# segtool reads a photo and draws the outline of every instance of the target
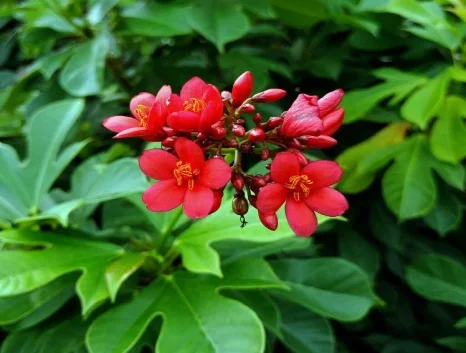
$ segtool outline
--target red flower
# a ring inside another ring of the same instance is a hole
[[[223,115],[223,103],[219,91],[214,86],[207,84],[197,76],[191,79],[182,87],[180,95],[172,94],[168,101],[169,116],[167,121],[169,126],[175,130],[185,132],[198,131],[207,133],[211,131],[211,126],[220,120]]]
[[[163,128],[166,121],[167,111],[167,100],[171,94],[171,90],[170,86],[163,86],[156,96],[150,93],[143,92],[132,98],[130,105],[130,110],[135,118],[124,116],[112,116],[103,121],[103,126],[112,131],[118,133],[113,138],[141,137],[150,141],[161,141],[165,136]]]
[[[247,71],[237,78],[233,85],[231,94],[233,101],[233,106],[236,107],[240,106],[249,96],[253,89],[253,83],[254,81],[251,72]]]
[[[265,215],[275,214],[282,204],[286,202],[285,211],[287,219],[293,231],[300,236],[310,236],[317,229],[317,221],[315,212],[329,216],[340,216],[348,209],[348,204],[343,194],[329,187],[340,180],[342,173],[342,168],[334,161],[314,161],[301,168],[298,157],[293,153],[287,151],[277,154],[271,165],[271,175],[274,183],[269,184],[260,190],[257,200],[257,209]]]
[[[221,193],[214,194],[215,190],[223,188],[231,178],[231,168],[223,159],[215,158],[204,161],[204,154],[201,148],[194,142],[184,138],[180,138],[175,141],[174,147],[177,156],[163,150],[156,149],[146,150],[139,159],[139,165],[144,174],[154,179],[160,180],[144,192],[142,199],[150,211],[163,212],[173,209],[182,204],[185,214],[192,219],[205,217],[218,206],[221,199]]]
[[[319,116],[318,97],[304,94],[300,94],[290,107],[288,111],[285,112],[281,131],[282,135],[289,137],[299,137],[309,135],[321,135],[323,128],[323,124]]]
[[[331,147],[337,144],[337,141],[331,137],[340,127],[344,118],[344,108],[337,108],[343,98],[344,92],[342,89],[337,89],[327,94],[318,100],[319,113],[323,126],[322,134],[318,136],[307,136],[299,140],[308,147],[319,148],[326,148]]]

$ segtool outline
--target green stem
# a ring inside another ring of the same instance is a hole
[[[181,216],[183,211],[182,207],[180,207],[175,210],[173,215],[170,221],[164,229],[161,236],[161,239],[158,250],[161,253],[167,242],[170,236],[171,232]]]

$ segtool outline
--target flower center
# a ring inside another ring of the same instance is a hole
[[[140,121],[139,126],[141,127],[145,127],[147,126],[147,122],[150,111],[149,107],[148,107],[144,105],[138,105],[135,110],[135,114],[139,117]]]
[[[179,186],[181,186],[186,179],[187,181],[189,190],[192,190],[194,187],[194,181],[195,176],[199,175],[200,173],[199,169],[192,170],[190,163],[183,163],[181,160],[176,163],[176,167],[173,172],[173,173],[176,179]]]
[[[284,184],[284,186],[291,190],[293,190],[293,195],[296,201],[300,201],[300,194],[303,193],[306,198],[309,194],[310,190],[309,185],[310,185],[314,182],[313,181],[309,179],[307,175],[294,175],[289,178],[289,183]]]
[[[206,102],[203,100],[202,100],[195,98],[191,98],[188,100],[184,101],[183,106],[184,110],[187,111],[191,111],[195,113],[198,113],[205,109],[207,106]]]

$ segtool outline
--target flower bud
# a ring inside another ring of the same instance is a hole
[[[275,231],[277,229],[278,225],[278,219],[276,214],[275,213],[267,214],[260,211],[258,211],[260,221],[265,227],[273,231]]]
[[[174,143],[176,139],[172,137],[167,137],[161,142],[162,146],[168,148],[172,148],[174,147]]]
[[[240,151],[243,152],[250,152],[252,148],[252,145],[249,143],[242,143],[240,146]]]
[[[292,139],[288,142],[288,146],[291,148],[296,149],[302,149],[302,145],[301,144],[298,140],[299,139],[294,138]]]
[[[232,94],[231,94],[233,101],[233,106],[236,107],[240,106],[249,96],[251,94],[253,87],[253,77],[251,72],[247,71],[239,76],[233,85]]]
[[[267,183],[271,183],[273,180],[271,174],[272,173],[268,173],[264,175],[264,179],[266,182]]]
[[[249,141],[256,142],[261,142],[265,140],[265,133],[261,128],[257,128],[257,127],[250,131],[248,137]]]
[[[233,140],[228,140],[224,142],[224,145],[227,147],[233,148],[237,148],[238,147],[238,143],[237,141],[232,139]]]
[[[267,148],[265,148],[265,149],[261,151],[260,156],[261,160],[265,161],[266,160],[270,158],[270,150]]]
[[[244,197],[244,195],[236,195],[232,202],[232,209],[234,213],[240,216],[244,216],[248,211],[249,206],[247,201]]]
[[[283,123],[283,118],[281,117],[271,117],[265,124],[266,128],[271,129],[273,129],[279,126]]]
[[[273,102],[281,99],[286,95],[286,91],[285,91],[281,89],[277,89],[273,88],[275,89],[269,89],[265,91],[257,93],[252,97],[253,101],[258,102]]]
[[[243,177],[242,176],[235,173],[232,177],[231,180],[232,184],[235,189],[239,191],[243,189],[245,185],[245,181]]]
[[[320,116],[323,117],[332,112],[340,103],[344,95],[344,91],[341,89],[337,89],[327,94],[318,100],[318,104],[319,108]]]
[[[253,122],[257,125],[255,126],[259,126],[262,120],[262,117],[260,113],[256,113],[253,118]]]
[[[253,186],[258,189],[259,189],[267,185],[267,183],[262,175],[257,175],[252,178],[252,180]]]
[[[228,91],[222,91],[221,94],[222,99],[227,100],[231,99],[232,98],[232,94]]]
[[[176,131],[174,129],[167,127],[163,127],[163,129],[167,136],[170,137],[176,135]]]
[[[197,135],[197,139],[198,141],[202,141],[208,138],[209,137],[208,134],[204,133],[200,132],[202,133],[200,133]]]
[[[257,196],[253,195],[249,195],[248,199],[251,205],[256,208],[257,198]]]
[[[221,139],[225,138],[225,137],[227,133],[225,128],[221,127],[217,127],[213,129],[211,134],[213,138],[217,139]]]
[[[322,135],[318,136],[305,136],[300,139],[302,141],[304,145],[308,147],[320,149],[333,147],[337,144],[337,140],[329,136],[325,135]]]
[[[237,119],[236,122],[237,125],[244,125],[245,123],[246,122],[242,119]]]
[[[251,104],[245,104],[242,109],[243,112],[248,114],[256,112],[255,111],[255,107]]]
[[[334,134],[340,127],[343,121],[345,112],[343,108],[341,108],[333,111],[322,118],[323,128],[322,135],[326,135],[330,136]]]
[[[213,190],[214,198],[214,203],[211,210],[209,214],[211,214],[217,211],[220,207],[223,196],[223,191],[221,190]]]
[[[246,132],[244,127],[243,126],[234,124],[232,128],[232,133],[233,131],[234,136],[238,137],[242,137],[244,136]]]

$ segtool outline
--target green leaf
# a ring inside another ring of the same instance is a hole
[[[72,55],[74,51],[70,48],[69,48],[59,52],[54,52],[38,59],[35,63],[45,78],[49,80],[57,70],[61,68],[66,60]]]
[[[394,157],[397,152],[399,143],[403,141],[408,127],[406,123],[392,123],[384,128],[368,139],[358,144],[347,149],[337,157],[336,161],[340,164],[344,171],[342,180],[339,182],[338,187],[342,192],[349,193],[358,193],[369,187],[375,178],[376,172],[390,162]]]
[[[138,341],[151,321],[157,316],[163,316],[163,324],[156,347],[157,352],[162,353],[190,351],[216,353],[263,353],[265,337],[261,323],[256,314],[250,309],[236,301],[222,297],[218,293],[220,288],[244,289],[275,287],[281,285],[265,261],[259,260],[248,260],[232,264],[224,269],[225,277],[221,279],[207,275],[198,275],[186,272],[178,272],[172,275],[161,277],[145,288],[131,301],[108,311],[98,318],[91,326],[85,339],[90,353],[125,353]],[[183,323],[183,340],[180,339],[180,323]]]
[[[105,271],[105,278],[109,292],[111,301],[114,302],[118,291],[123,282],[136,271],[144,264],[146,258],[146,254],[140,253],[126,253],[108,266]]]
[[[87,21],[92,25],[96,25],[102,21],[107,13],[115,6],[121,1],[119,0],[89,0],[89,8],[88,12],[86,16]]]
[[[447,88],[451,78],[448,70],[429,81],[426,85],[419,89],[405,102],[401,108],[401,114],[404,119],[417,125],[422,129],[426,129],[431,119],[436,115],[443,103],[447,92]]]
[[[339,247],[341,256],[345,259],[357,265],[367,273],[368,277],[372,280],[374,280],[375,276],[379,269],[381,261],[379,251],[374,245],[359,234],[353,231],[340,232]]]
[[[188,22],[193,29],[198,32],[216,46],[220,52],[224,52],[224,45],[229,42],[239,39],[248,33],[250,26],[248,18],[244,13],[240,7],[214,0],[205,0],[202,4],[191,9],[189,13]]]
[[[14,323],[24,318],[52,302],[59,297],[63,295],[66,300],[70,297],[64,294],[72,287],[75,281],[75,277],[70,275],[61,277],[46,285],[31,292],[14,296],[0,298],[0,325],[5,325]]]
[[[449,348],[455,351],[456,352],[466,352],[466,337],[458,336],[448,336],[450,337],[446,337],[439,339],[437,339],[436,342],[441,345]]]
[[[274,5],[279,15],[280,20],[285,20],[286,23],[293,26],[291,19],[295,18],[296,22],[293,24],[298,27],[306,27],[311,25],[317,21],[327,19],[329,15],[326,6],[321,1],[315,0],[309,0],[304,3],[299,0],[291,0],[286,2],[279,0],[268,0],[273,5]]]
[[[77,283],[76,289],[82,305],[82,314],[86,315],[110,296],[104,280],[105,269],[112,260],[124,254],[124,250],[116,245],[67,236],[66,234],[57,235],[52,233],[23,230],[12,230],[0,232],[0,238],[7,243],[29,245],[36,247],[48,246],[44,250],[26,250],[6,251],[0,252],[0,262],[5,265],[0,269],[0,297],[19,295],[43,286],[65,274],[76,271],[83,271]]]
[[[69,94],[80,97],[92,95],[96,95],[102,92],[103,88],[105,61],[109,48],[109,44],[107,39],[104,35],[100,35],[87,43],[82,44],[77,48],[60,73],[59,80],[60,84]]]
[[[187,19],[191,10],[189,6],[181,6],[169,4],[152,4],[148,5],[142,4],[131,6],[122,12],[123,20],[123,26],[124,30],[122,34],[137,35],[155,37],[164,37],[184,35],[191,33],[192,30],[187,21],[181,21],[178,19]]]
[[[444,187],[439,190],[437,203],[430,213],[425,216],[424,219],[428,226],[437,231],[442,236],[444,236],[458,227],[461,222],[463,214],[462,207],[456,196]]]
[[[75,143],[69,146],[60,153],[60,148],[67,134],[74,124],[84,108],[82,100],[66,100],[50,104],[39,110],[31,119],[27,129],[28,157],[24,162],[20,162],[15,150],[8,145],[0,143],[0,163],[3,167],[0,171],[0,214],[10,220],[26,217],[29,212],[35,212],[42,208],[43,201],[49,189],[65,167],[84,146],[86,142]]]
[[[290,287],[292,291],[274,291],[274,293],[290,301],[303,306],[319,315],[345,322],[357,321],[366,315],[375,302],[375,298],[367,275],[357,266],[345,260],[336,258],[319,258],[304,260],[279,260],[271,262],[272,266],[280,278]]]
[[[464,317],[458,321],[454,326],[454,327],[458,329],[462,329],[466,328],[466,317]]]
[[[427,144],[426,136],[420,134],[412,137],[403,144],[403,148],[399,150],[394,163],[387,171],[384,175],[382,181],[382,189],[384,200],[391,211],[397,215],[400,220],[404,220],[421,216],[426,214],[434,207],[436,198],[436,185],[431,170],[430,155]]]
[[[457,164],[466,156],[466,146],[464,142],[466,139],[466,125],[463,120],[464,112],[464,108],[466,108],[466,101],[459,97],[451,96],[446,98],[441,110],[439,110],[439,116],[434,125],[430,137],[430,147],[433,155],[442,161]]]
[[[408,266],[406,270],[406,279],[411,288],[417,293],[427,299],[466,307],[466,269],[463,265],[448,257],[441,255],[433,254],[429,254],[421,257]]]
[[[276,299],[279,305],[281,316],[281,320],[280,331],[283,337],[282,342],[294,353],[335,353],[335,340],[330,323],[322,317],[293,303]]]
[[[87,326],[82,321],[80,317],[74,317],[58,323],[38,326],[30,330],[13,332],[7,337],[2,346],[0,352],[3,353],[40,353],[44,352],[75,353],[86,353],[84,345],[84,337]]]
[[[435,158],[431,159],[432,166],[442,179],[448,184],[460,190],[464,190],[465,185],[466,181],[466,171],[464,167],[460,164],[454,165],[440,161]]]

